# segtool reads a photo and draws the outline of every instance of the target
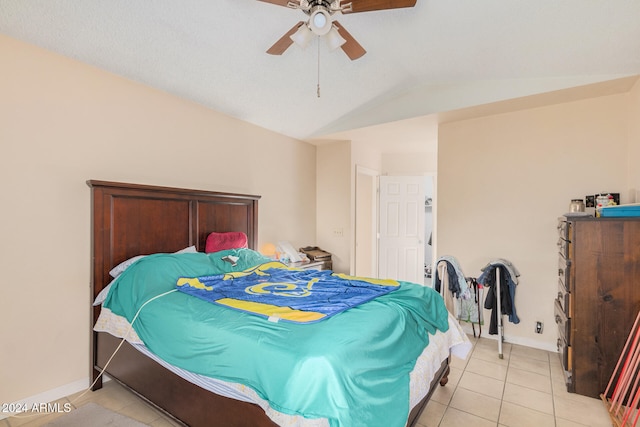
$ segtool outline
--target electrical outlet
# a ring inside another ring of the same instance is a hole
[[[344,232],[343,228],[335,228],[333,231],[333,237],[344,237]]]
[[[541,321],[537,321],[536,324],[535,328],[535,332],[539,334],[542,334],[543,330],[543,323]]]

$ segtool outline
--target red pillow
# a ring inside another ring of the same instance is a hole
[[[227,232],[221,233],[213,232],[208,235],[206,240],[205,251],[207,253],[217,252],[223,250],[241,248],[248,248],[248,242],[247,235],[242,232]]]

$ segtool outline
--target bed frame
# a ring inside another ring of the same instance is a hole
[[[249,247],[253,249],[257,248],[258,196],[89,180],[87,184],[91,189],[92,211],[92,292],[92,301],[110,281],[109,271],[120,262],[137,255],[164,252],[173,252],[195,244],[199,252],[204,250],[207,235],[211,232],[243,231],[247,234]],[[212,393],[187,381],[153,361],[125,342],[105,370],[108,375],[168,415],[189,426],[224,426],[277,427],[258,405],[239,401]],[[90,354],[91,378],[94,382],[121,340],[103,332],[97,333],[92,330],[99,314],[99,307],[91,307],[91,327]],[[408,425],[415,424],[437,384],[445,385],[449,371],[448,360],[445,360],[433,380],[428,394],[411,412]],[[96,390],[102,387],[101,377],[92,388]]]

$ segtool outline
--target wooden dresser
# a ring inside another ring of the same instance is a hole
[[[555,317],[558,328],[558,349],[565,372],[565,380],[568,391],[596,398],[604,392],[616,365],[640,307],[640,218],[603,218],[566,216],[560,218],[558,223],[559,239],[559,280],[557,297],[555,301]]]

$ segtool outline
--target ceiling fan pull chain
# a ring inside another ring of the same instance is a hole
[[[318,54],[317,65],[317,97],[320,98],[320,37],[317,37]]]

